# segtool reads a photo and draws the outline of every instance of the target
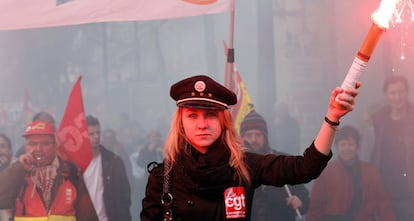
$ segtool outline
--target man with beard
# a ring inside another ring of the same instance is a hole
[[[309,203],[309,192],[303,184],[291,186],[285,186],[291,190],[292,194],[290,197],[285,188],[263,185],[255,190],[252,212],[252,220],[259,221],[273,221],[277,220],[286,221],[295,221],[295,216],[306,213]],[[255,111],[251,111],[243,120],[240,127],[240,134],[244,141],[245,146],[248,148],[248,151],[262,154],[268,154],[272,153],[280,155],[283,154],[274,150],[269,146],[268,137],[268,131],[267,124],[263,117]]]

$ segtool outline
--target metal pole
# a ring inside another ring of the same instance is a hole
[[[227,60],[226,65],[225,82],[225,86],[229,88],[233,88],[233,72],[235,56],[234,51],[233,45],[234,43],[234,31],[235,11],[235,1],[231,0],[230,22],[230,30],[229,47],[227,50]]]

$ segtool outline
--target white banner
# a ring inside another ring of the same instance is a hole
[[[118,21],[151,20],[166,19],[194,16],[225,12],[231,10],[232,0],[0,0],[0,30],[8,30],[34,28],[81,24],[101,22]]]

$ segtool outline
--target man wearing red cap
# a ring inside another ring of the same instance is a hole
[[[54,126],[44,121],[34,121],[28,125],[23,136],[25,139],[25,153],[20,156],[18,160],[9,167],[0,173],[0,208],[14,208],[14,221],[25,220],[60,220],[64,221],[83,220],[87,221],[98,220],[78,168],[72,164],[63,160],[57,156],[57,147]]]

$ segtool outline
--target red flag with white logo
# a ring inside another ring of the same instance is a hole
[[[82,173],[85,171],[89,164],[92,159],[92,151],[90,142],[88,134],[83,102],[80,82],[82,77],[80,75],[75,84],[69,97],[65,111],[59,128],[57,134],[59,144],[58,153],[62,158],[71,162],[77,165],[80,169]]]

